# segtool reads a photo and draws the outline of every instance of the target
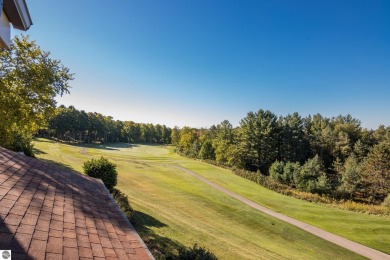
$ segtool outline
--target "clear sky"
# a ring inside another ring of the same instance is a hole
[[[158,0],[154,1],[146,0],[26,0],[34,23],[27,33],[45,50],[51,51],[53,57],[60,60],[75,73],[75,80],[71,82],[71,94],[58,99],[58,104],[73,105],[77,108],[112,115],[115,119],[183,126],[207,127],[228,118],[235,126],[250,111],[267,108],[278,115],[299,112],[302,116],[319,113],[329,117],[349,113],[361,120],[364,127],[375,128],[380,124],[390,125],[390,1],[386,0],[304,0],[267,1],[253,0]]]

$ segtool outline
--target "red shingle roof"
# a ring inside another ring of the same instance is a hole
[[[43,259],[113,259],[149,259],[153,258],[146,246],[115,203],[104,185],[100,180],[79,174],[71,170],[56,165],[15,153],[0,147],[0,250],[12,250],[12,259],[26,258]]]

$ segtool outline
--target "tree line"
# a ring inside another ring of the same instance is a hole
[[[176,145],[177,152],[189,157],[215,161],[216,163],[263,174],[276,181],[302,191],[320,194],[326,194],[337,198],[362,199],[372,201],[381,201],[390,193],[390,127],[381,126],[375,130],[363,129],[359,120],[354,118],[350,115],[328,118],[318,114],[303,118],[297,112],[286,116],[278,116],[271,112],[260,109],[256,112],[249,112],[246,117],[241,120],[239,126],[234,128],[228,119],[207,129],[199,129],[187,127],[180,129],[176,128],[172,129],[172,143]]]
[[[55,109],[54,113],[48,121],[48,126],[44,133],[61,141],[74,143],[113,142],[146,143],[167,144],[171,143],[171,128],[158,124],[152,124],[136,123],[132,121],[125,121],[115,120],[110,116],[105,116],[99,113],[93,112],[87,112],[77,109],[73,106],[68,107],[61,105]]]
[[[35,41],[31,41],[27,36],[16,36],[12,42],[9,50],[0,48],[0,146],[16,151],[21,151],[30,156],[34,156],[32,137],[37,133],[49,135],[66,142],[122,142],[167,144],[171,142],[171,129],[164,125],[142,124],[126,121],[113,120],[111,116],[105,116],[99,113],[92,113],[78,110],[72,106],[68,107],[62,106],[57,107],[55,96],[69,93],[69,81],[73,80],[73,75],[68,68],[63,65],[60,60],[51,59],[49,52],[42,51]]]

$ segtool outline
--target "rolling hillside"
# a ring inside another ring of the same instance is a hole
[[[104,156],[117,163],[119,175],[119,188],[129,195],[132,204],[137,212],[135,221],[136,227],[144,239],[163,241],[167,246],[173,248],[179,244],[190,246],[196,243],[207,247],[219,257],[225,259],[280,259],[289,258],[358,259],[358,255],[323,240],[285,223],[255,210],[232,198],[210,187],[170,165],[179,165],[187,168],[228,189],[269,208],[347,238],[390,254],[388,246],[390,239],[386,234],[390,234],[390,218],[373,216],[341,210],[302,201],[275,193],[233,174],[229,171],[200,162],[181,157],[173,153],[170,147],[158,146],[115,144],[108,145],[72,146],[41,139],[36,141],[37,157],[56,162],[80,171],[83,162],[93,157]]]

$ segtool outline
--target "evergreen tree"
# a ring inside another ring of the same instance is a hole
[[[353,148],[353,153],[358,161],[362,162],[367,155],[368,155],[370,148],[367,144],[364,143],[360,140],[358,140],[355,144]]]
[[[381,144],[375,145],[363,163],[362,168],[362,176],[364,181],[367,186],[367,190],[370,197],[374,200],[383,200],[390,192],[390,143],[386,142],[382,142]]]
[[[295,186],[294,180],[298,178],[296,177],[299,175],[301,168],[300,164],[298,163],[286,162],[283,169],[283,174],[280,178],[284,181],[282,182],[289,185]]]
[[[281,160],[286,161],[299,162],[303,163],[307,159],[309,148],[308,142],[305,137],[304,130],[304,122],[297,112],[292,114],[281,119],[281,129],[280,133],[281,135],[281,139],[280,145],[282,146],[280,150],[281,152]]]
[[[264,111],[260,109],[257,113],[250,112],[245,118],[241,120],[240,125],[241,127],[239,133],[239,153],[246,155],[242,157],[241,163],[244,168],[251,170],[258,170],[267,173],[270,166],[277,158],[277,149],[276,145],[278,140],[277,118],[274,114],[269,111]]]
[[[199,156],[201,159],[205,159],[214,160],[215,158],[215,153],[214,149],[210,140],[206,140],[202,145],[201,150],[200,148]]]
[[[334,126],[334,130],[337,136],[339,132],[344,132],[347,136],[350,142],[350,146],[353,147],[354,144],[360,139],[361,135],[362,128],[361,127],[361,122],[357,119],[353,118],[352,116],[348,114],[349,115],[343,116],[339,115],[338,117],[332,119],[332,123]]]
[[[295,180],[294,180],[298,188],[304,191],[311,192],[317,192],[324,187],[327,187],[327,180],[325,171],[321,160],[317,154],[314,158],[310,159],[302,166],[300,171]],[[320,186],[318,185],[318,181],[321,176],[320,182]]]
[[[338,191],[352,199],[355,192],[357,192],[360,186],[362,181],[361,178],[361,173],[360,166],[359,162],[357,158],[354,154],[351,154],[346,161],[340,173],[341,175],[341,184],[338,188]]]
[[[326,118],[319,114],[315,114],[317,115],[305,117],[306,135],[309,140],[310,144],[311,155],[313,156],[318,155],[322,158],[325,168],[331,168],[332,164],[335,159],[333,155],[334,147],[334,134],[330,123],[330,119]]]
[[[335,149],[334,153],[333,153],[335,157],[340,159],[341,161],[345,161],[345,160],[350,154],[352,150],[350,146],[350,140],[348,136],[345,132],[341,131],[340,131],[337,136],[335,142]]]
[[[216,129],[212,129],[214,137],[213,142],[213,146],[215,149],[215,153],[216,161],[220,163],[226,164],[227,163],[229,159],[228,154],[229,146],[233,144],[234,140],[233,128],[231,123],[227,120],[225,120],[219,124],[214,128]]]

